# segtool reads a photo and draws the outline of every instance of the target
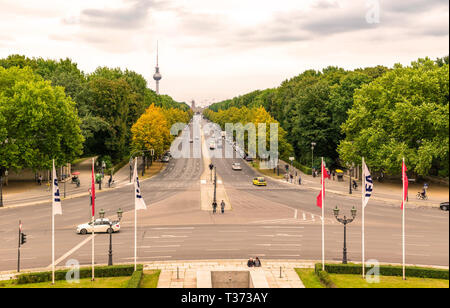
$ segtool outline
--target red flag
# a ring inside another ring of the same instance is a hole
[[[322,208],[323,202],[323,198],[325,195],[325,178],[330,178],[330,173],[329,175],[326,169],[325,163],[322,163],[321,181],[322,187],[322,188],[318,196],[317,197],[317,206],[320,208]]]
[[[403,210],[404,208],[404,203],[406,202],[408,195],[408,184],[407,169],[406,165],[403,161],[402,163],[402,172],[403,190],[403,197],[401,209]]]
[[[94,166],[94,159],[92,162],[92,175],[91,190],[92,208],[92,217],[95,217],[95,183]]]

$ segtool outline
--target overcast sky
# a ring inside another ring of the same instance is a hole
[[[349,69],[383,64],[390,67],[395,63],[407,64],[420,57],[441,57],[449,54],[449,0],[269,0],[60,0],[0,0],[0,58],[15,53],[24,54],[29,57],[58,58],[72,58],[84,72],[92,72],[98,66],[118,67],[131,69],[143,75],[154,90],[155,85],[152,77],[156,60],[156,41],[159,40],[161,72],[163,76],[160,87],[163,94],[168,94],[180,101],[195,99],[199,104],[229,98],[255,90],[276,87],[284,80],[299,74],[307,69],[321,69],[331,64]]]

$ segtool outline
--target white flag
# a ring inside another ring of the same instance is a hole
[[[135,209],[138,210],[146,210],[147,208],[145,202],[142,197],[141,192],[139,180],[137,172],[137,158],[135,161],[134,173],[134,177],[135,197]]]
[[[373,188],[373,181],[369,170],[366,164],[364,163],[363,169],[364,167],[365,183],[365,189],[364,187],[365,196],[363,204],[364,207],[366,207],[372,194]]]
[[[56,174],[55,163],[53,159],[53,171],[52,175],[53,183],[53,191],[52,189],[53,194],[52,203],[53,215],[62,215],[61,199],[60,192],[58,184],[58,180]]]

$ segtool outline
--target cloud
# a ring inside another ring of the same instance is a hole
[[[143,26],[148,17],[148,10],[156,3],[152,0],[129,0],[125,2],[132,4],[124,8],[104,9],[86,9],[81,12],[79,23],[84,26],[96,28],[109,28],[126,30],[127,29],[135,29]]]

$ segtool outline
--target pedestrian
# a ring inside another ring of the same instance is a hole
[[[332,173],[333,178],[333,182],[335,179],[336,173],[334,169]]]
[[[255,265],[255,264],[252,258],[250,258],[247,263],[247,266],[250,267],[254,267]]]
[[[38,183],[41,187],[42,183],[42,178],[43,180],[42,175],[39,175],[38,179]]]
[[[301,176],[299,176],[298,181],[299,185],[302,185],[302,180]]]
[[[316,173],[315,169],[312,169],[312,174],[314,178],[316,177]]]
[[[224,214],[225,208],[225,203],[222,199],[221,206],[221,213]]]
[[[254,267],[261,267],[261,262],[258,257],[256,257],[254,263]]]
[[[353,188],[356,189],[357,189],[358,186],[356,181],[354,179],[353,182]]]
[[[293,174],[290,174],[290,179],[292,184],[293,182],[293,176],[294,178]]]
[[[215,214],[217,210],[217,203],[215,202],[213,202],[213,214]]]
[[[108,182],[109,188],[111,188],[112,179],[112,175],[111,174]]]

